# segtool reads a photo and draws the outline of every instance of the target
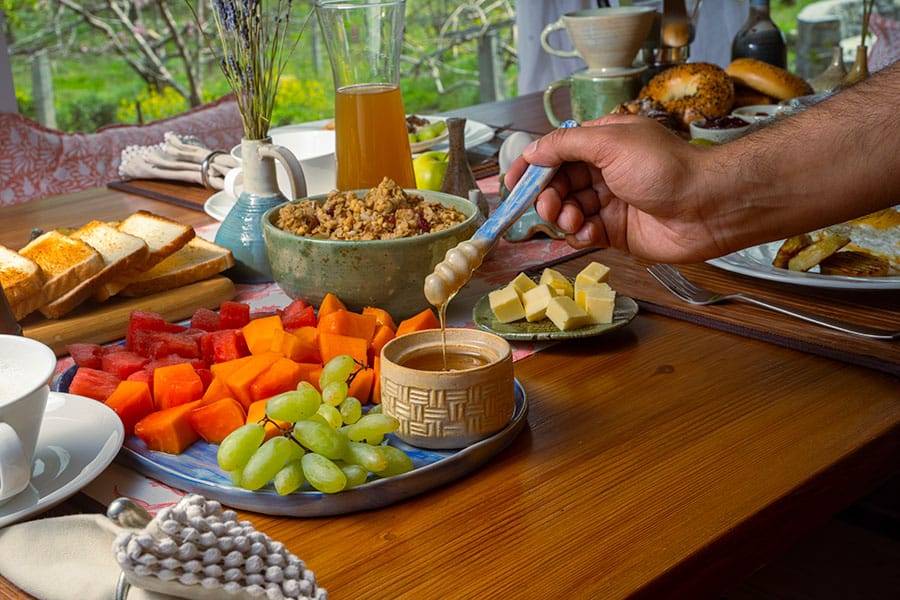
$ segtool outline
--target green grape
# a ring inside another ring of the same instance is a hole
[[[229,477],[232,485],[237,487],[241,485],[240,484],[242,477],[243,469],[238,469],[228,471]]]
[[[290,442],[288,456],[287,461],[295,460],[299,460],[305,454],[305,450],[295,439],[291,438],[287,438]]]
[[[310,390],[314,390],[318,394],[318,389],[310,382],[306,380],[301,380],[297,385],[296,389],[299,391]]]
[[[336,407],[322,403],[317,410],[317,414],[322,417],[325,421],[332,429],[336,429],[342,425],[342,416]]]
[[[362,415],[362,409],[360,401],[354,397],[346,397],[338,406],[342,419],[343,423],[348,424],[356,423]]]
[[[363,484],[367,481],[368,475],[368,471],[359,465],[351,464],[347,464],[340,467],[346,478],[345,490]]]
[[[224,439],[219,446],[217,453],[217,460],[220,467],[225,471],[234,471],[245,466],[265,438],[265,430],[263,425],[256,423],[250,423],[237,428]]]
[[[303,446],[312,452],[320,454],[331,459],[342,459],[347,452],[348,445],[346,437],[328,425],[311,420],[305,420],[294,423],[293,434],[294,438]]]
[[[342,469],[329,459],[319,454],[311,452],[304,455],[301,461],[304,478],[316,489],[325,493],[335,493],[344,489],[348,480]]]
[[[322,402],[331,406],[338,406],[347,396],[349,387],[347,383],[343,381],[332,381],[321,390]]]
[[[405,473],[414,469],[412,461],[406,453],[395,447],[387,445],[379,446],[386,457],[388,462],[387,468],[381,471],[374,472],[381,477],[388,477]]]
[[[343,430],[351,441],[361,441],[366,440],[371,444],[377,439],[381,439],[385,434],[395,431],[399,426],[399,421],[395,418],[387,415],[375,413],[362,416],[356,423],[346,426]]]
[[[317,412],[316,414],[312,416],[305,420],[316,422],[326,426],[331,427],[331,425],[327,419],[320,413]]]
[[[381,404],[376,404],[370,408],[367,412],[366,414],[381,414],[383,413],[383,409]]]
[[[241,482],[241,487],[251,490],[259,489],[272,480],[276,473],[284,466],[292,452],[290,446],[294,443],[282,436],[276,436],[263,443],[250,459],[244,467]]]
[[[302,467],[302,462],[301,458],[297,458],[288,461],[276,474],[274,478],[274,486],[278,494],[285,495],[292,493],[301,487],[305,480]]]
[[[308,418],[314,414],[322,402],[318,392],[314,389],[305,389],[285,392],[268,399],[266,403],[266,415],[273,420],[280,421],[294,422]]]
[[[432,139],[442,135],[446,128],[446,123],[442,120],[435,120],[417,130],[414,134],[418,142]]]
[[[338,355],[329,360],[324,366],[319,378],[319,389],[324,390],[327,385],[334,381],[345,382],[349,376],[357,367],[356,363],[352,356],[348,355]]]
[[[389,462],[381,446],[373,446],[366,443],[348,441],[348,451],[344,459],[349,463],[363,467],[368,471],[375,472],[382,471],[388,468]]]

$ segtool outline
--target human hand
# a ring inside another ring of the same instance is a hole
[[[681,262],[701,260],[722,254],[725,247],[714,235],[717,207],[711,196],[704,196],[704,174],[712,163],[709,159],[711,149],[693,146],[653,120],[642,117],[611,115],[575,128],[555,130],[527,148],[507,172],[505,182],[510,190],[530,163],[561,168],[535,201],[538,214],[566,235],[567,242],[574,247],[614,247],[654,260]]]

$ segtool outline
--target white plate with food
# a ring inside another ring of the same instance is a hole
[[[891,290],[900,289],[900,275],[891,275],[876,277],[855,277],[835,275],[824,275],[817,272],[799,272],[773,266],[772,262],[783,241],[776,241],[745,249],[719,258],[707,261],[709,264],[730,272],[771,281],[824,288],[868,290]]]
[[[0,527],[22,520],[45,511],[73,495],[97,477],[114,459],[122,446],[124,433],[121,421],[115,412],[102,403],[92,399],[66,393],[50,392],[45,415],[38,440],[32,479],[28,487],[0,507]]]
[[[467,119],[465,130],[465,143],[467,150],[492,140],[494,136],[494,129],[491,127],[481,122]],[[333,127],[334,119],[323,119],[292,126],[290,127],[297,127],[317,129],[329,127]],[[448,150],[447,136],[437,141],[426,149],[443,150]],[[448,117],[436,115],[418,115],[430,120],[446,120]],[[425,151],[424,149],[413,149],[414,153]]]
[[[723,257],[707,261],[712,265],[735,273],[778,282],[826,288],[869,290],[887,290],[900,289],[900,205],[883,210],[803,236],[795,236],[792,241],[805,237],[807,242],[799,242],[799,247],[814,241],[823,242],[825,238],[844,237],[843,241],[835,247],[839,249],[832,255],[833,248],[822,255],[827,258],[820,264],[825,265],[839,255],[847,259],[843,252],[860,253],[866,258],[881,262],[881,269],[873,276],[854,276],[863,269],[836,269],[838,273],[821,273],[818,264],[807,271],[791,270],[774,266],[774,261],[785,240],[776,241],[741,250]],[[803,267],[818,262],[821,257],[817,257]]]

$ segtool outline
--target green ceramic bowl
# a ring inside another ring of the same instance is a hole
[[[348,241],[311,238],[286,232],[275,226],[279,206],[269,210],[262,217],[263,234],[273,277],[288,296],[302,299],[317,307],[328,292],[337,296],[351,310],[358,311],[367,306],[379,307],[388,311],[395,320],[407,318],[430,306],[423,293],[424,279],[444,257],[447,250],[470,238],[477,228],[478,210],[472,203],[460,197],[435,191],[407,190],[424,197],[426,201],[437,202],[457,209],[468,217],[465,221],[446,230],[393,240]],[[321,203],[325,202],[327,194],[309,197]]]

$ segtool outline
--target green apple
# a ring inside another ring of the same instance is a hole
[[[449,161],[449,154],[444,151],[429,151],[416,156],[413,160],[413,164],[416,183],[418,189],[439,191],[442,185],[447,169]]]

